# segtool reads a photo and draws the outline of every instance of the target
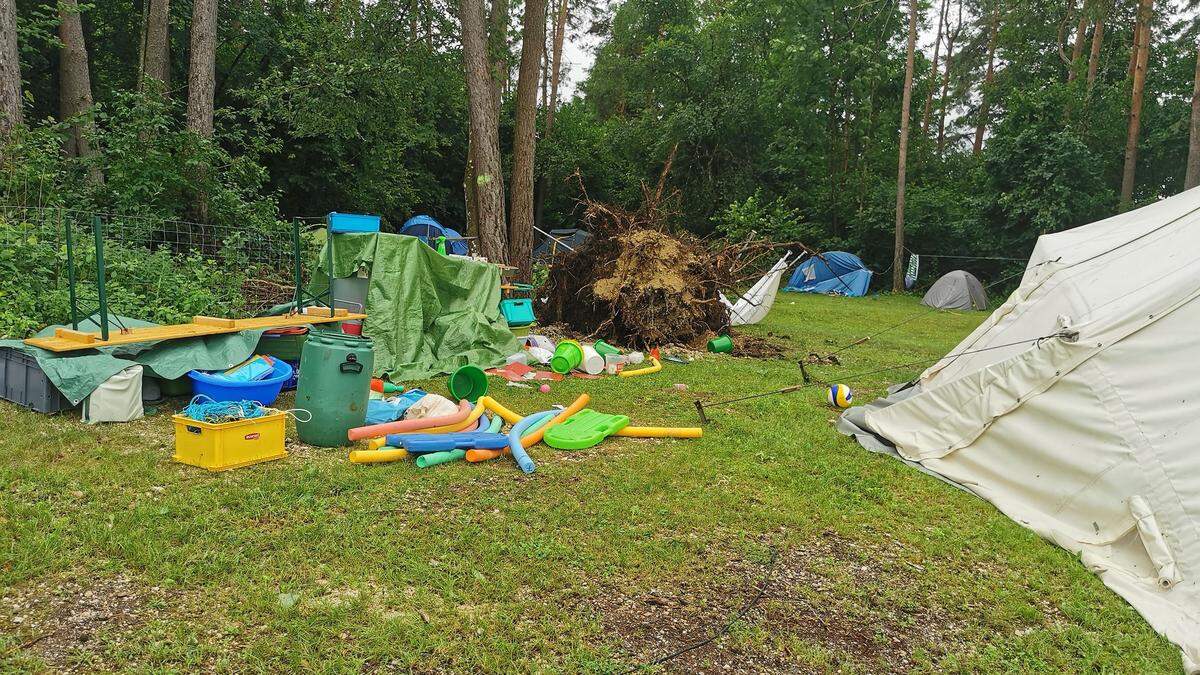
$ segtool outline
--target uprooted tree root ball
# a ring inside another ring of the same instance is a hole
[[[645,200],[639,211],[629,211],[583,198],[583,226],[593,236],[554,264],[541,294],[547,297],[550,315],[580,334],[640,348],[677,344],[700,349],[709,338],[729,331],[729,311],[720,300],[720,291],[744,281],[738,276],[754,266],[766,252],[778,245],[752,241],[714,251],[689,233],[667,233],[662,209],[663,194],[661,181],[656,192],[644,188]]]
[[[721,277],[716,260],[702,245],[688,237],[673,236],[639,222],[636,215],[590,203],[584,218],[592,236],[585,244],[553,266],[545,288],[553,314],[577,332],[640,348],[679,343],[697,348],[713,335],[725,330],[730,322],[727,308],[719,301],[717,280]]]

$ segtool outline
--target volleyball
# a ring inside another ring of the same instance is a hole
[[[848,408],[852,405],[853,399],[853,394],[850,388],[845,385],[839,384],[834,384],[829,387],[827,397],[829,404],[842,409]]]

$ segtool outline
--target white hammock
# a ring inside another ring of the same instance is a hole
[[[724,294],[720,294],[720,301],[730,310],[730,325],[734,326],[756,324],[766,317],[772,307],[783,273],[787,270],[789,258],[792,254],[788,252],[735,303],[731,303]]]

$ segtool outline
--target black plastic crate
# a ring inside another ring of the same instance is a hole
[[[0,348],[0,398],[42,413],[52,414],[73,408],[71,403],[48,378],[34,358],[20,351],[10,348]]]

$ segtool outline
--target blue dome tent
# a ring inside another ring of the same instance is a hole
[[[468,256],[469,250],[466,241],[460,239],[462,235],[456,231],[442,225],[433,218],[427,215],[418,215],[410,218],[401,227],[399,234],[417,237],[432,247],[436,246],[436,239],[441,236],[445,236],[449,238],[446,243],[446,251],[451,254]]]
[[[810,257],[798,266],[784,289],[785,291],[836,294],[852,297],[861,297],[867,293],[872,274],[857,256],[847,252],[833,251]]]

